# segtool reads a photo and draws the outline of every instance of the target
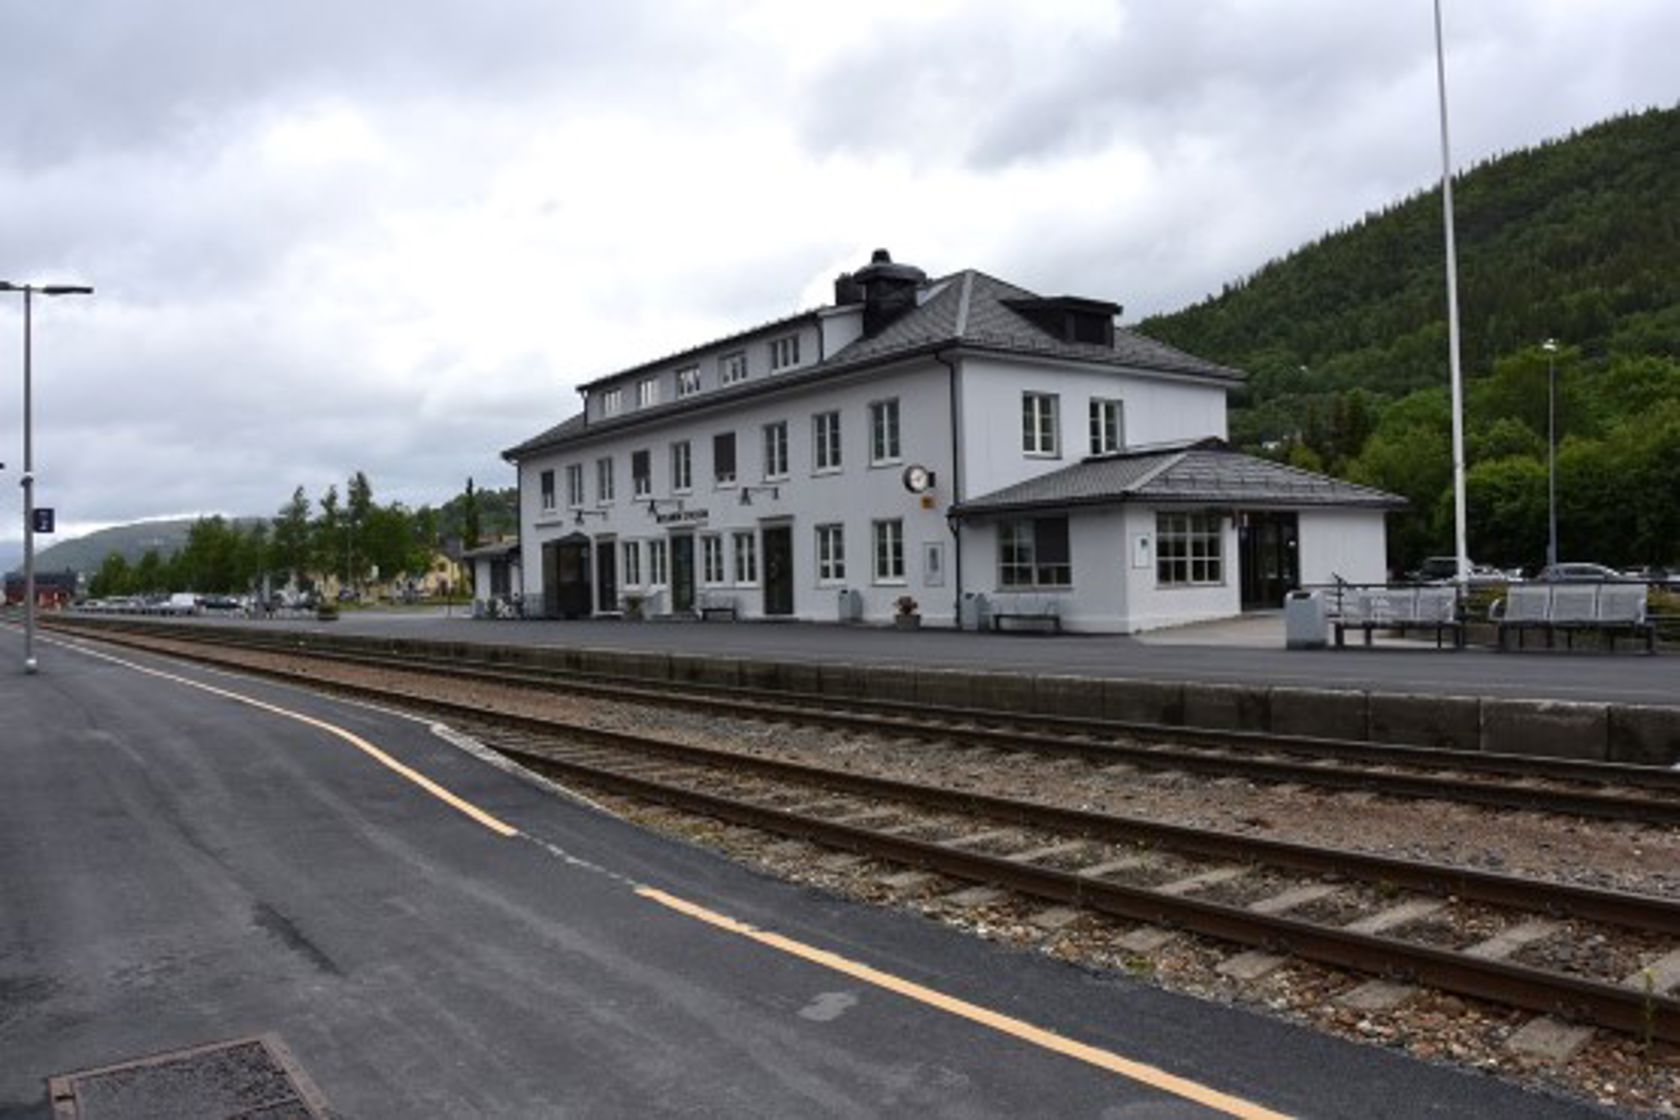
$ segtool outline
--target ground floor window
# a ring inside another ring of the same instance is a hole
[[[655,586],[662,586],[668,582],[668,546],[666,541],[662,540],[649,541],[649,584]]]
[[[708,583],[722,583],[725,578],[725,563],[722,537],[714,535],[701,537],[702,549],[702,580]]]
[[[874,521],[874,579],[878,582],[902,582],[905,577],[903,523],[901,519]]]
[[[1158,584],[1165,586],[1219,584],[1223,582],[1223,524],[1221,515],[1211,513],[1157,513],[1157,566]]]
[[[837,582],[845,579],[844,529],[841,524],[825,524],[816,527],[817,540],[818,578],[824,582]]]
[[[753,584],[757,582],[756,537],[750,530],[733,534],[735,571],[736,583],[741,584]]]
[[[636,541],[625,541],[622,546],[623,552],[623,583],[628,586],[637,586],[641,584],[641,550],[640,543]]]
[[[999,526],[999,585],[1005,588],[1067,587],[1071,585],[1071,562],[1067,517],[1004,520]]]

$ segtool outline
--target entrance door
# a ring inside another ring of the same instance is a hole
[[[1285,593],[1299,587],[1299,547],[1297,514],[1293,512],[1249,512],[1239,513],[1239,554],[1242,608],[1246,610],[1280,608],[1283,604]]]
[[[787,525],[763,527],[762,534],[764,561],[764,615],[769,616],[788,616],[794,613],[792,526]]]
[[[693,612],[695,601],[695,573],[694,536],[684,534],[670,537],[671,569],[672,611],[679,614]]]
[[[544,588],[545,612],[548,616],[572,619],[589,616],[591,599],[591,546],[587,537],[575,534],[544,546]]]
[[[617,552],[615,538],[602,538],[597,541],[595,550],[596,562],[597,611],[603,613],[616,612],[619,608],[617,591],[616,558]]]

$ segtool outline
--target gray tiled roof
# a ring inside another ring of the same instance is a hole
[[[957,504],[953,511],[966,516],[1031,509],[1130,502],[1210,504],[1244,506],[1400,508],[1407,502],[1393,494],[1237,452],[1213,439],[1171,447],[1151,448],[1113,456],[1097,457]]]

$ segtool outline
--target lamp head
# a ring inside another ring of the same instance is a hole
[[[1558,342],[1554,339],[1548,338],[1541,343],[1541,349],[1548,354],[1555,354],[1558,350]]]

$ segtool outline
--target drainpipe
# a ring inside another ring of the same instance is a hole
[[[950,437],[951,441],[951,491],[953,504],[960,500],[961,492],[960,472],[959,417],[957,362],[935,351],[933,359],[948,368]],[[957,631],[962,629],[961,609],[963,596],[962,561],[960,523],[956,518],[947,518],[953,537],[954,624]]]

